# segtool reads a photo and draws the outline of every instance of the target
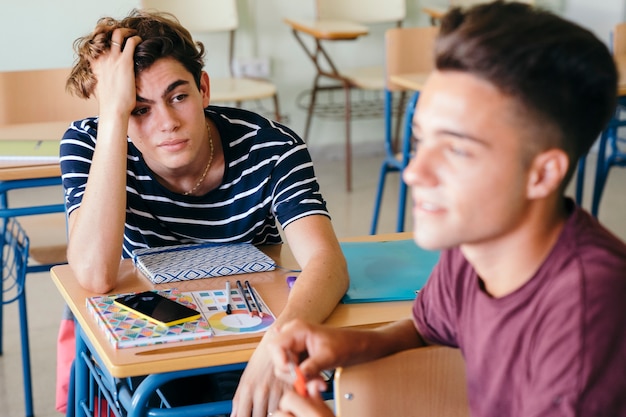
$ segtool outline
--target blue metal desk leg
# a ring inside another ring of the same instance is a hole
[[[32,393],[31,371],[30,362],[29,336],[28,333],[26,300],[25,291],[23,291],[18,301],[19,314],[22,325],[20,326],[22,351],[23,373],[23,379],[25,402],[25,411],[26,417],[30,417],[34,416]]]
[[[77,417],[88,417],[82,404],[88,404],[88,368],[85,361],[88,359],[88,353],[87,346],[83,339],[84,335],[80,324],[76,322],[75,324],[76,346],[76,356],[74,362],[74,385],[75,389],[74,400],[74,415]],[[68,407],[72,406],[68,403]]]
[[[4,263],[4,248],[6,243],[4,239],[5,239],[5,233],[7,218],[1,218],[2,223],[0,229],[0,268],[1,268]],[[4,291],[0,287],[0,357],[3,353],[3,308],[4,304],[3,300],[3,296]],[[0,208],[5,209],[7,206],[7,195],[5,191],[0,191]],[[0,269],[0,279],[0,283],[4,283],[3,275],[4,271]]]

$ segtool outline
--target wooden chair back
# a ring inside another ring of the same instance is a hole
[[[335,375],[335,403],[337,417],[378,417],[382,416],[427,417],[441,416],[450,417],[469,417],[469,409],[467,400],[464,362],[459,350],[440,346],[432,346],[405,351],[371,362],[338,369]]]
[[[461,7],[469,7],[480,4],[492,2],[494,0],[450,0],[450,6]],[[512,1],[529,4],[530,5],[534,5],[536,0],[504,0],[508,2]]]
[[[384,1],[376,0],[316,0],[316,18],[323,20],[344,20],[367,24],[393,22],[401,22],[406,17],[406,0],[388,0]]]
[[[170,13],[177,17],[183,26],[192,33],[197,32],[214,32],[229,31],[237,29],[239,22],[236,0],[141,0],[141,7],[144,9],[153,9]]]
[[[85,100],[72,95],[65,90],[66,80],[70,72],[70,68],[60,68],[58,69],[44,69],[0,72],[0,126],[15,124],[38,122],[57,122],[64,121],[71,122],[85,117],[98,115],[96,99]]]
[[[613,55],[622,55],[622,56],[626,55],[626,21],[621,23],[617,24],[613,32],[612,37],[612,45]]]
[[[430,73],[434,68],[434,49],[435,39],[439,30],[438,27],[428,26],[430,27],[393,28],[386,31],[385,38],[385,76],[387,89],[391,91],[400,91],[405,90],[401,87],[391,82],[390,77],[394,75],[410,73]]]

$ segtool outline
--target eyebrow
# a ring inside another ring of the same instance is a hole
[[[190,85],[189,81],[188,81],[180,79],[171,83],[165,90],[161,96],[162,98],[166,96],[178,87],[182,85]],[[136,101],[139,102],[145,103],[149,103],[153,102],[153,101],[137,95],[136,97]]]
[[[442,135],[451,136],[463,140],[467,140],[479,144],[483,146],[490,147],[488,143],[482,139],[478,137],[452,130],[444,129],[437,130],[437,134]],[[416,136],[415,132],[419,130],[419,125],[413,123],[411,127],[413,136]]]

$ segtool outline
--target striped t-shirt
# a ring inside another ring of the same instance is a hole
[[[284,227],[296,220],[309,215],[328,215],[305,143],[289,128],[246,110],[223,107],[210,106],[204,111],[219,131],[224,151],[225,169],[223,180],[220,186],[202,196],[186,196],[169,190],[156,181],[134,144],[128,138],[127,186],[127,202],[123,249],[123,257],[130,257],[134,249],[188,243],[213,242],[248,242],[256,245],[281,243],[277,222]],[[75,121],[66,132],[61,142],[61,166],[66,208],[69,215],[80,206],[86,185],[96,142],[98,117]]]

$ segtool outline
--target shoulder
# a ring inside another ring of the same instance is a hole
[[[562,275],[579,278],[582,285],[589,286],[598,290],[603,288],[607,291],[620,291],[623,296],[626,289],[626,244],[607,229],[588,213],[579,207],[575,207],[567,221],[554,249],[546,261],[545,268],[551,270],[551,274],[558,276]]]
[[[206,113],[216,125],[221,134],[228,136],[228,142],[233,146],[253,142],[266,142],[273,141],[288,144],[303,143],[302,139],[294,132],[289,128],[275,121],[265,117],[257,113],[242,109],[217,106],[210,106],[205,109]]]
[[[60,150],[61,164],[62,168],[68,163],[75,161],[79,161],[86,159],[90,160],[95,149],[97,132],[98,119],[96,116],[72,122],[63,135],[60,144]]]
[[[89,141],[95,144],[98,122],[98,117],[90,117],[72,122],[63,135],[61,142],[61,145],[68,142],[77,140],[84,141]]]

